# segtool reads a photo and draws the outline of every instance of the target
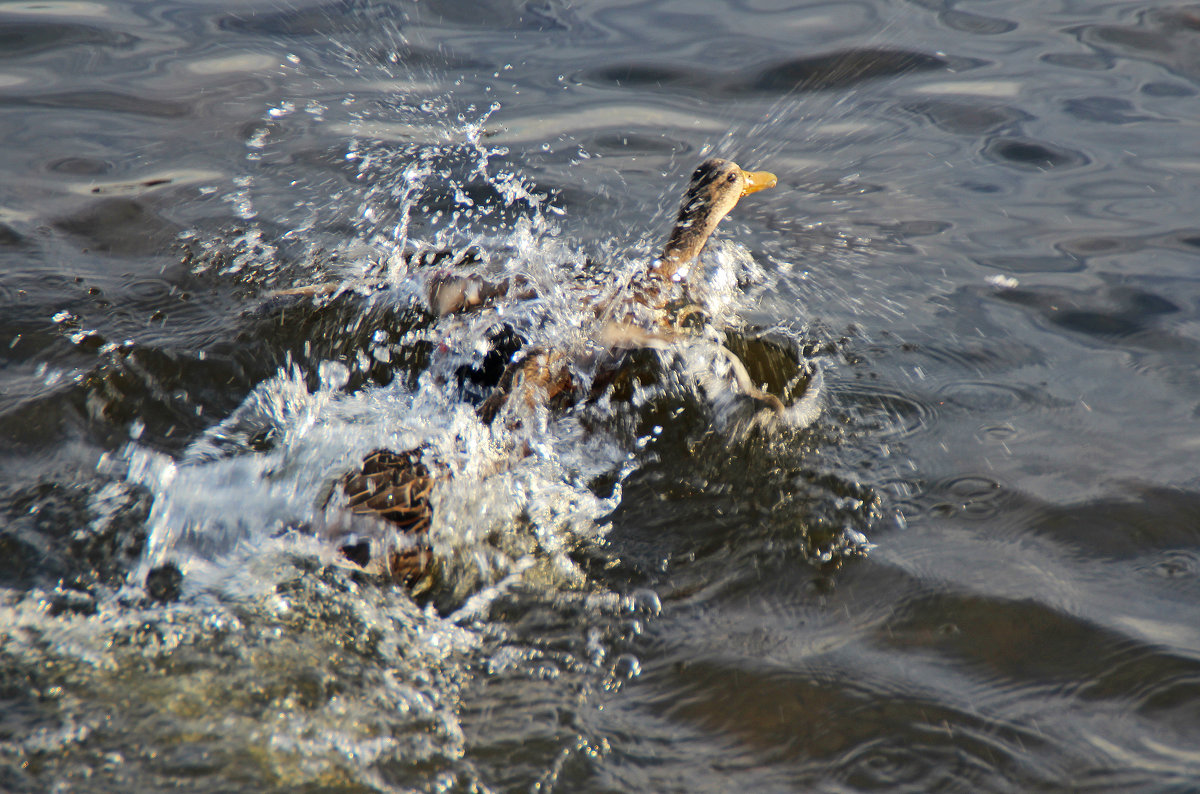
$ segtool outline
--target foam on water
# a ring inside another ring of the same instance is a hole
[[[39,684],[56,704],[54,724],[0,745],[0,752],[33,759],[62,755],[104,767],[145,760],[118,735],[114,745],[110,732],[116,714],[123,728],[160,741],[158,755],[167,767],[194,762],[183,748],[199,744],[233,774],[299,785],[321,780],[395,791],[379,770],[387,766],[428,763],[433,769],[449,769],[465,752],[465,738],[456,712],[462,684],[461,659],[479,646],[479,635],[419,609],[412,601],[382,590],[279,565],[270,571],[261,556],[246,572],[275,583],[271,590],[230,600],[201,597],[166,606],[108,599],[94,615],[48,614],[48,601],[36,595],[0,603],[7,659],[38,672]]]

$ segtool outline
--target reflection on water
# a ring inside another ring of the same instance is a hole
[[[367,1],[291,4],[10,3],[0,6],[0,301],[0,448],[0,788],[13,791],[436,790],[1190,791],[1197,774],[1197,447],[1195,158],[1190,150],[1200,12],[1192,5],[970,8],[933,3],[738,4],[711,10],[650,0],[620,7],[514,2],[382,4]],[[744,202],[723,224],[696,285],[708,316],[763,383],[780,392],[802,367],[823,409],[809,426],[763,431],[702,385],[716,361],[701,343],[635,361],[625,388],[634,403],[552,416],[524,437],[532,453],[498,475],[486,463],[503,443],[475,418],[469,374],[507,327],[547,345],[585,337],[589,320],[571,285],[626,278],[658,252],[690,169],[711,153],[779,173],[781,186]],[[458,471],[433,541],[450,564],[436,590],[418,597],[354,570],[311,529],[331,483],[373,448],[433,444]],[[440,267],[414,251],[460,251],[470,272],[530,278],[540,297],[447,322],[424,313],[424,283]],[[329,283],[339,289],[317,298],[272,296],[280,288]]]

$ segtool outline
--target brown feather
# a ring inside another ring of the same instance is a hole
[[[422,460],[422,447],[398,452],[385,449],[374,450],[365,457],[359,470],[346,474],[342,483],[350,512],[356,515],[371,515],[391,523],[416,543],[408,549],[391,549],[382,567],[393,578],[410,586],[425,578],[431,569],[432,554],[427,535],[431,524],[432,510],[429,499],[434,486],[441,475],[432,473]],[[348,551],[343,551],[347,559],[353,559]]]

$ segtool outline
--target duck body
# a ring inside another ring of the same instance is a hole
[[[668,349],[695,334],[690,327],[702,312],[687,296],[687,275],[722,218],[746,195],[776,185],[776,176],[766,172],[747,172],[729,160],[710,159],[699,166],[693,174],[671,232],[659,257],[627,284],[600,297],[584,291],[580,300],[590,302],[594,325],[578,344],[552,348],[532,346],[510,326],[500,324],[489,337],[493,347],[480,363],[458,368],[460,382],[482,397],[474,407],[479,420],[490,427],[499,422],[512,429],[541,411],[554,416],[613,392],[631,375],[631,360],[640,357],[639,351]],[[445,468],[426,461],[428,449],[418,447],[402,451],[376,450],[340,481],[341,498],[329,508],[351,514],[359,529],[339,546],[349,563],[420,589],[429,585],[438,566],[428,538],[434,510],[430,495],[439,482],[451,476]],[[437,319],[479,311],[501,301],[537,298],[531,284],[519,279],[491,282],[477,275],[444,272],[429,280],[428,307]],[[778,396],[760,390],[739,356],[718,342],[714,361],[725,373],[722,384],[756,402],[768,413],[780,414],[786,409]],[[510,451],[514,462],[531,452],[526,444]],[[374,541],[363,540],[373,532],[361,530],[363,520],[375,523]]]

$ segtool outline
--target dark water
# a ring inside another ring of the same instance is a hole
[[[1200,484],[1194,463],[1200,443],[1200,228],[1196,222],[1200,6],[1124,3],[583,3],[448,0],[416,3],[8,3],[0,5],[0,351],[0,468],[0,789],[7,791],[1008,791],[1184,792],[1200,787]],[[555,429],[536,469],[474,485],[442,540],[468,561],[429,601],[331,565],[321,544],[280,534],[323,480],[367,449],[446,419],[421,407],[414,361],[395,361],[413,302],[397,252],[416,246],[476,246],[490,263],[561,282],[583,261],[643,262],[664,235],[688,172],[711,151],[779,174],[780,187],[747,199],[723,225],[712,268],[738,276],[733,315],[790,339],[824,370],[824,413],[810,428],[738,435],[686,388],[642,415],[628,464],[589,480],[590,451]],[[391,289],[316,302],[271,300],[271,289],[384,275]],[[147,568],[174,557],[184,577],[145,587]],[[257,413],[274,417],[282,437],[238,435]],[[525,550],[484,552],[493,529]]]

